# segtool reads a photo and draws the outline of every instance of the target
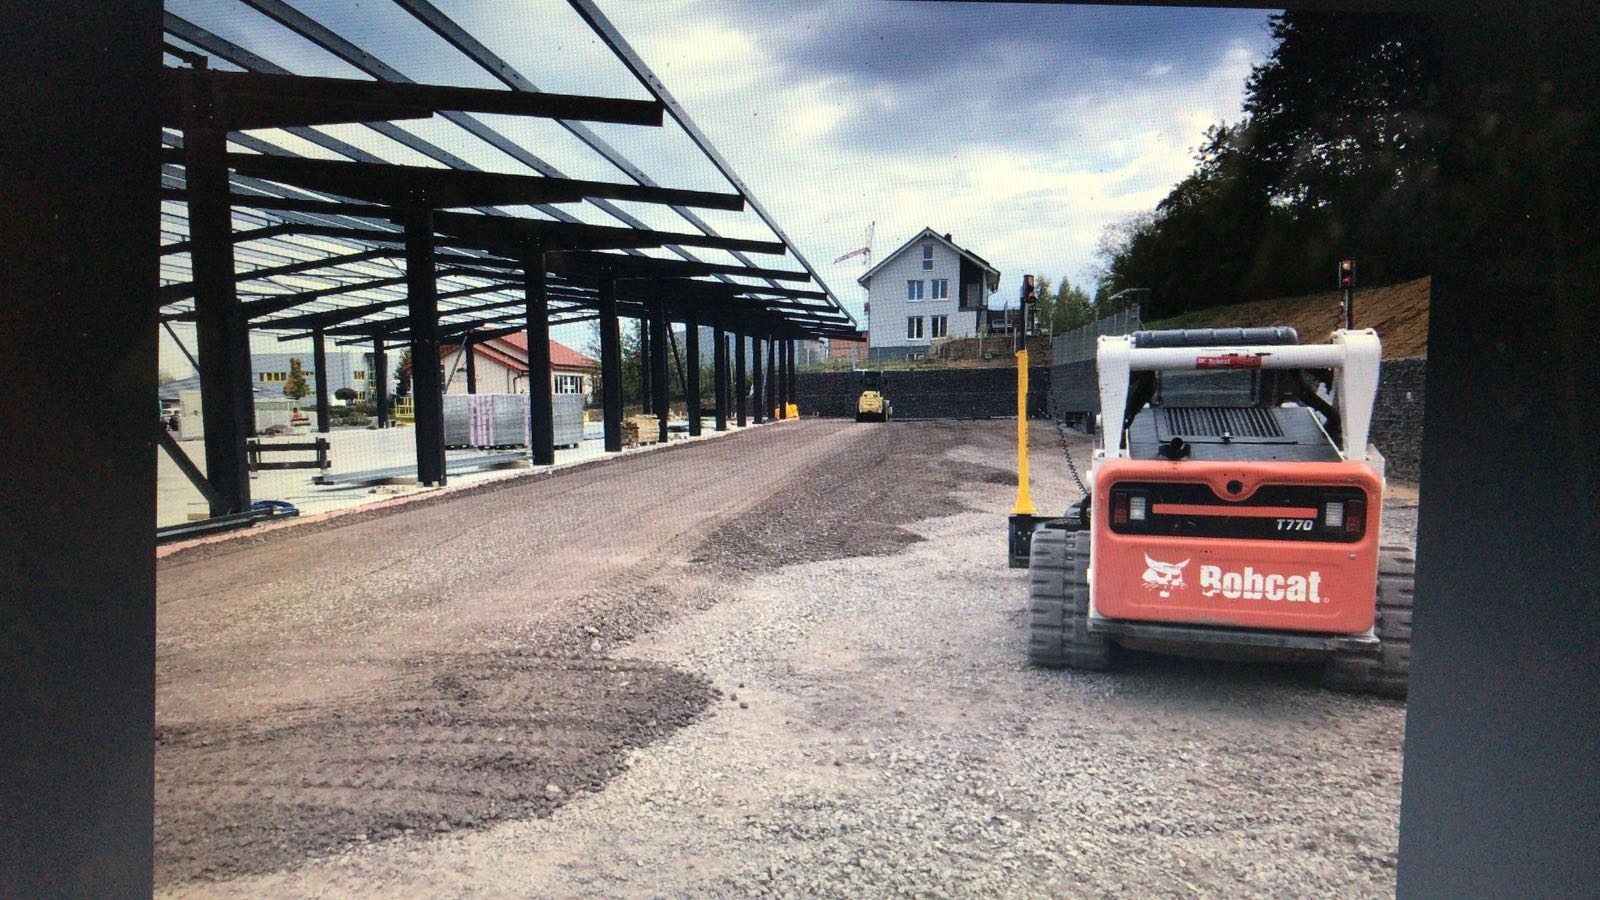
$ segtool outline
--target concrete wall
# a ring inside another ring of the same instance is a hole
[[[1002,368],[955,368],[883,372],[882,391],[889,400],[895,418],[1014,418],[1016,407],[1016,369]],[[797,374],[797,400],[802,416],[854,417],[859,395],[864,388],[862,372],[802,372]],[[1030,369],[1030,415],[1045,416],[1049,374],[1048,367],[1038,366]]]
[[[948,316],[948,337],[971,337],[976,335],[979,311],[959,310],[960,270],[961,256],[941,241],[929,237],[912,243],[874,274],[868,284],[869,314],[869,343],[873,354],[898,352],[901,359],[907,351],[924,353],[933,339],[932,316]],[[919,341],[906,338],[908,317],[923,317],[923,336]],[[907,301],[907,281],[923,281],[923,299],[919,301]],[[949,285],[948,297],[934,301],[932,281],[945,278]],[[922,268],[923,244],[933,245],[933,269]]]

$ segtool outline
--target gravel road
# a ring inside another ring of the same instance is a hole
[[[710,686],[696,710],[685,687],[663,692],[687,725],[616,739],[616,766],[593,777],[604,787],[441,833],[414,829],[384,840],[327,847],[257,873],[167,883],[168,893],[248,895],[1001,896],[1385,896],[1393,892],[1404,706],[1394,701],[1325,692],[1314,668],[1125,655],[1110,674],[1031,670],[1024,665],[1025,573],[1005,568],[1004,523],[1014,492],[999,468],[1013,435],[1005,422],[907,422],[849,427],[814,438],[838,455],[771,471],[774,490],[672,546],[695,562],[653,585],[652,617],[631,641],[590,657],[582,676],[602,703],[617,703],[629,673]],[[1034,456],[1034,498],[1048,510],[1074,500],[1060,455],[1045,448]],[[508,677],[486,668],[473,689],[483,693]],[[1053,448],[1055,434],[1040,426],[1035,445]],[[1410,523],[1403,500],[1396,509],[1401,539]],[[639,716],[656,702],[642,699],[625,714]]]

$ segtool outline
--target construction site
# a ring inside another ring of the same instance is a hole
[[[1552,641],[1550,668],[1516,669],[1507,656],[1583,610],[1559,542],[1536,542],[1539,524],[1576,509],[1570,489],[1488,516],[1461,449],[1485,370],[1527,383],[1530,335],[1507,332],[1486,352],[1479,313],[1453,272],[1364,284],[1347,258],[1315,289],[1173,313],[1140,288],[1096,298],[1069,328],[1052,329],[1041,275],[1008,272],[931,226],[882,259],[854,250],[867,303],[839,295],[801,248],[815,245],[749,182],[671,88],[696,70],[660,64],[594,0],[546,4],[538,53],[506,38],[496,10],[416,0],[353,6],[285,0],[168,0],[136,16],[75,18],[110,84],[154,79],[111,100],[129,112],[82,152],[122,169],[55,160],[63,197],[96,197],[70,235],[39,226],[38,272],[22,273],[30,338],[81,354],[16,379],[97,405],[55,443],[8,436],[7,595],[22,600],[6,631],[7,682],[22,693],[4,752],[22,788],[4,807],[0,895],[319,896],[1462,896],[1555,877],[1550,895],[1583,895],[1581,816],[1593,772],[1489,777],[1546,732],[1509,727],[1531,708],[1571,724],[1583,694],[1548,691],[1567,640]],[[1558,390],[1539,404],[1501,403],[1511,423],[1578,421]],[[1500,600],[1536,576],[1549,603],[1511,615]],[[1507,434],[1472,439],[1505,466],[1529,448]],[[43,291],[45,269],[72,262],[83,284]],[[1587,485],[1593,463],[1527,483]],[[115,37],[138,44],[137,61],[97,50]],[[1503,827],[1516,816],[1542,817],[1544,837]],[[39,40],[66,41],[66,28],[35,15]],[[91,240],[105,255],[45,252]]]

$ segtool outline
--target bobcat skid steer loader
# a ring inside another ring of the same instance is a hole
[[[1367,441],[1379,374],[1380,342],[1371,329],[1336,331],[1327,345],[1300,345],[1293,328],[1157,330],[1099,338],[1097,369],[1103,426],[1088,478],[1089,496],[1066,517],[1041,524],[1031,542],[1029,657],[1037,665],[1101,669],[1110,665],[1116,647],[1229,658],[1322,659],[1329,687],[1404,695],[1409,667],[1413,557],[1409,548],[1380,545],[1384,460]]]

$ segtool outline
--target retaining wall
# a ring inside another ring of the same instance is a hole
[[[884,371],[881,389],[890,402],[894,418],[1008,418],[1016,415],[1016,370],[1012,367]],[[826,417],[854,417],[860,393],[865,389],[862,372],[799,372],[796,381],[797,402],[803,415],[818,415]],[[1046,416],[1049,375],[1048,366],[1030,367],[1029,415]]]

